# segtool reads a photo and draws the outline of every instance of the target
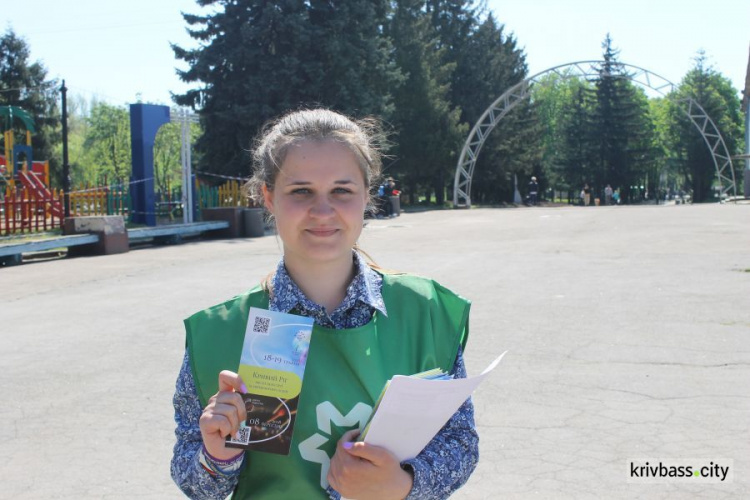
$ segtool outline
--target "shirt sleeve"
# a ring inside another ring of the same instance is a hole
[[[224,475],[220,474],[213,475],[208,473],[199,462],[199,453],[202,448],[202,441],[199,424],[199,419],[202,413],[202,408],[200,403],[189,363],[187,351],[177,380],[173,402],[175,413],[176,428],[175,432],[177,441],[174,447],[171,469],[172,478],[185,495],[193,499],[224,499],[233,491],[237,484],[240,470],[233,474]]]
[[[402,466],[412,469],[414,477],[413,487],[406,500],[426,500],[445,499],[466,483],[477,464],[479,456],[478,443],[478,435],[475,428],[473,404],[469,397],[440,431],[416,458],[402,462]],[[466,371],[460,346],[451,374],[456,378],[466,378]]]

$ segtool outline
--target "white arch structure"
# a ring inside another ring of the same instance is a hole
[[[568,63],[550,68],[534,75],[509,88],[488,107],[473,127],[464,145],[459,158],[455,175],[453,203],[454,207],[471,207],[471,182],[478,155],[487,137],[504,116],[520,103],[531,96],[531,87],[549,74],[555,74],[564,79],[573,78],[591,78],[603,76],[597,67],[606,61],[591,60]],[[730,155],[718,128],[699,103],[691,98],[676,100],[701,134],[711,152],[720,185],[722,197],[731,190],[736,198],[736,183]],[[618,78],[626,78],[638,84],[651,89],[663,96],[667,96],[677,88],[675,84],[652,72],[634,65],[617,63],[619,67],[625,68],[629,73],[606,75]]]

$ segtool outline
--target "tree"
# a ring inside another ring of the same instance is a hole
[[[505,34],[503,25],[497,23],[494,16],[490,14],[480,23],[467,42],[456,72],[461,76],[454,78],[454,102],[462,109],[462,121],[470,127],[474,125],[486,108],[508,89],[527,78],[528,71],[523,51],[519,49],[515,37]],[[533,174],[540,175],[542,150],[541,143],[541,131],[532,100],[520,103],[500,121],[487,139],[478,158],[472,182],[472,199],[479,203],[497,203],[512,200],[514,174],[520,174],[523,181]],[[540,177],[543,189],[548,179]]]
[[[563,185],[576,195],[586,183],[590,183],[593,177],[598,158],[598,151],[596,147],[594,124],[594,116],[596,105],[593,84],[581,79],[572,79],[568,83],[566,92],[561,107],[560,126],[561,134],[556,166],[559,177],[563,180]]]
[[[182,185],[182,169],[181,156],[182,136],[180,123],[167,123],[160,128],[155,138],[154,147],[154,173],[156,189],[166,194],[170,189]],[[193,123],[190,127],[190,140],[193,145],[201,133],[200,127]],[[197,163],[196,158],[191,155],[192,163]]]
[[[26,41],[9,28],[0,39],[0,105],[17,106],[23,109],[32,116],[37,131],[32,136],[33,159],[41,161],[46,160],[50,161],[51,179],[61,179],[61,161],[54,154],[54,148],[61,138],[61,130],[59,124],[59,111],[57,105],[57,81],[47,79],[47,70],[40,61],[30,62],[30,49]],[[19,137],[23,137],[24,129],[19,126],[15,130]]]
[[[389,90],[398,83],[399,75],[390,58],[391,48],[382,34],[388,7],[387,1],[349,0],[312,1],[282,0],[272,2],[257,0],[197,0],[200,6],[215,6],[216,12],[203,16],[184,14],[191,35],[201,45],[193,50],[173,46],[176,57],[188,63],[189,69],[178,72],[182,80],[201,85],[181,95],[174,95],[175,103],[199,109],[204,132],[197,144],[205,160],[204,169],[219,173],[235,174],[246,173],[249,162],[246,155],[253,137],[268,120],[290,110],[317,105],[327,106],[352,115],[389,114],[391,110]]]
[[[309,8],[309,22],[313,40],[304,57],[311,84],[315,87],[314,100],[326,106],[351,115],[360,116],[371,114],[387,117],[392,113],[393,107],[391,91],[402,82],[403,78],[391,56],[393,49],[390,39],[382,35],[389,10],[389,2],[385,0],[311,0]]]
[[[460,109],[449,101],[450,78],[456,64],[444,62],[444,48],[439,47],[438,39],[429,16],[423,9],[424,3],[419,0],[401,0],[395,7],[389,33],[393,41],[395,62],[406,78],[405,82],[394,91],[395,110],[392,121],[397,132],[395,154],[399,160],[393,173],[400,172],[404,178],[411,203],[416,202],[417,191],[420,186],[426,188],[428,195],[434,191],[437,203],[442,204],[444,200],[444,190],[451,171],[456,161],[461,139],[467,132],[467,127],[460,124]]]
[[[707,64],[705,55],[700,51],[695,60],[695,65],[682,80],[676,92],[671,96],[670,117],[670,130],[671,146],[676,153],[683,173],[693,192],[693,199],[699,202],[713,200],[713,183],[716,176],[716,172],[711,153],[700,133],[684,113],[685,99],[692,99],[699,103],[717,127],[726,144],[730,155],[739,154],[742,141],[742,127],[741,106],[737,91],[733,88],[730,80],[719,73]]]
[[[68,144],[71,184],[73,188],[87,184],[95,184],[99,181],[96,167],[93,163],[90,149],[84,146],[89,129],[89,120],[91,103],[80,95],[69,94],[67,99],[68,117]],[[55,146],[55,157],[62,158],[62,141]]]
[[[541,78],[532,89],[531,101],[536,105],[537,118],[541,126],[542,160],[542,178],[546,178],[553,189],[570,191],[579,188],[586,177],[581,169],[584,165],[577,159],[591,156],[581,151],[579,142],[584,130],[588,130],[590,106],[584,99],[587,94],[582,92],[583,88],[591,85],[581,78],[564,78],[554,72]]]
[[[88,120],[88,129],[84,145],[89,152],[91,161],[95,168],[97,178],[103,176],[116,179],[121,182],[128,180],[131,172],[131,145],[129,112],[123,107],[115,106],[102,102],[93,102]]]
[[[636,89],[626,76],[624,68],[617,58],[619,51],[613,47],[611,38],[608,33],[602,45],[604,52],[595,86],[596,105],[593,117],[593,138],[598,155],[592,169],[589,181],[596,193],[600,193],[606,184],[610,184],[615,188],[620,187],[622,199],[627,202],[631,200],[630,186],[638,182],[651,168],[654,162],[652,141],[653,127],[648,114],[648,102],[644,94]]]

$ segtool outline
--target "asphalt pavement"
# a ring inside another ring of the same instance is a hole
[[[473,301],[470,338],[465,355],[469,374],[477,374],[502,350],[510,353],[473,396],[481,442],[480,465],[455,499],[534,498],[750,498],[750,205],[722,205],[489,209],[430,211],[368,222],[360,245],[382,266],[432,277]],[[175,246],[147,247],[121,255],[53,260],[0,269],[0,498],[180,498],[169,474],[174,425],[171,399],[184,348],[183,317],[248,289],[273,270],[282,252],[275,236],[254,239],[197,241]],[[732,468],[724,481],[685,477],[662,483],[638,483],[630,468],[648,461],[678,462],[696,468],[711,463]]]

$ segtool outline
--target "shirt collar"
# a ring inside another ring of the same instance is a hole
[[[346,295],[340,306],[334,311],[326,311],[330,316],[352,308],[359,301],[387,316],[387,312],[382,295],[382,276],[370,267],[361,255],[353,250],[353,257],[357,270],[355,276],[347,288]],[[272,279],[272,292],[269,303],[269,309],[287,313],[296,307],[304,309],[324,309],[309,299],[292,279],[288,273],[282,257]]]

